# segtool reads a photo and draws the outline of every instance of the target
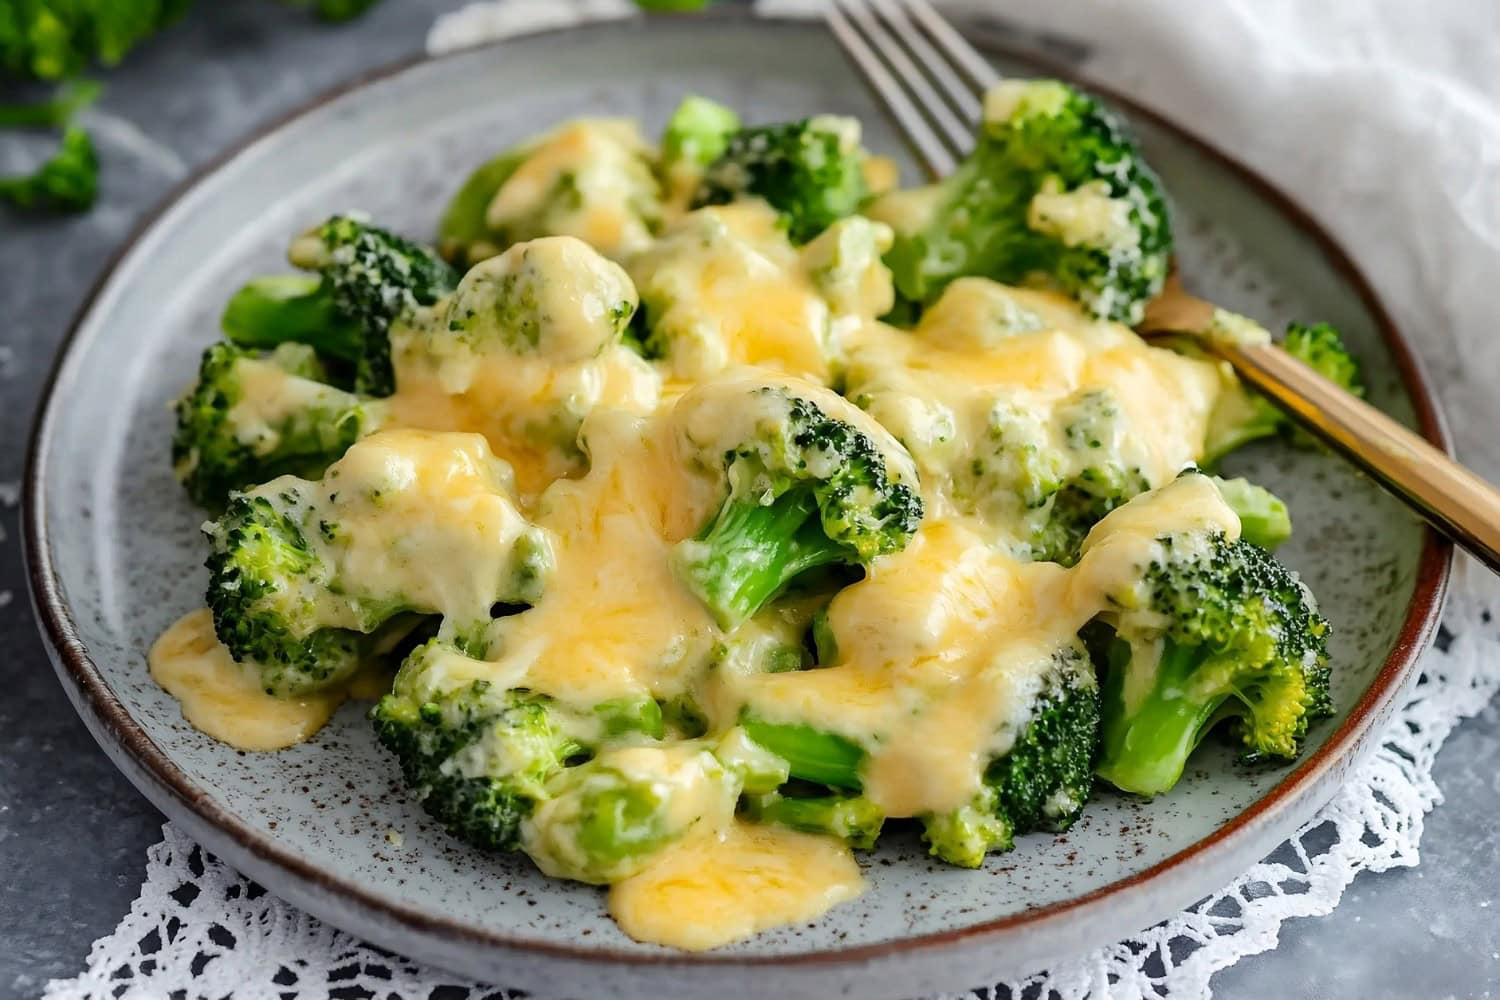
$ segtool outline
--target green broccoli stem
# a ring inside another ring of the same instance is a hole
[[[1239,518],[1241,525],[1241,537],[1247,541],[1266,549],[1272,549],[1286,541],[1292,535],[1292,522],[1286,504],[1269,491],[1242,478],[1226,479],[1215,477],[1215,482],[1223,499]]]
[[[270,349],[284,342],[307,343],[326,356],[348,362],[356,362],[362,354],[362,329],[359,323],[342,317],[324,282],[316,276],[296,275],[275,275],[255,278],[235,292],[227,304],[221,319],[222,330],[232,342],[245,348]]]
[[[883,825],[884,815],[877,805],[864,797],[847,795],[791,796],[772,793],[745,798],[745,809],[747,817],[760,823],[774,823],[804,832],[838,837],[858,849],[873,849]]]
[[[1225,671],[1226,684],[1221,688],[1205,687],[1202,682],[1209,674],[1202,663],[1207,652],[1203,647],[1181,645],[1163,638],[1160,656],[1154,665],[1133,662],[1131,644],[1117,638],[1110,647],[1108,665],[1102,689],[1102,739],[1097,775],[1121,790],[1151,797],[1171,789],[1180,778],[1187,760],[1205,735],[1219,720],[1218,709],[1234,691],[1227,683],[1233,673]],[[1130,691],[1142,670],[1152,670],[1150,689],[1145,692]]]
[[[793,488],[767,506],[732,494],[706,529],[679,549],[679,567],[688,585],[710,610],[724,631],[731,631],[753,616],[764,604],[781,593],[794,578],[811,569],[849,561],[849,552],[843,545],[828,538],[822,527],[817,503],[811,489],[804,486]]]
[[[741,717],[741,724],[752,740],[787,762],[791,777],[832,787],[859,791],[862,785],[859,773],[866,755],[862,747],[847,738],[803,724],[774,723],[759,718],[750,712]]]

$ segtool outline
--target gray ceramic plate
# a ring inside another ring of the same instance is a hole
[[[1270,446],[1237,457],[1237,466],[1288,499],[1299,526],[1285,557],[1305,574],[1334,624],[1338,717],[1315,728],[1307,757],[1292,769],[1245,772],[1224,755],[1204,753],[1172,796],[1145,805],[1103,793],[1066,837],[1030,836],[978,873],[932,865],[914,839],[897,839],[867,859],[868,894],[811,925],[786,928],[703,957],[677,954],[628,941],[606,916],[598,890],[545,880],[521,859],[483,856],[449,841],[406,797],[356,705],[348,705],[313,743],[275,754],[240,754],[199,735],[147,676],[143,651],[164,626],[202,600],[200,513],[189,506],[168,470],[169,401],[190,378],[229,288],[278,264],[289,234],[333,211],[355,206],[417,234],[429,231],[446,196],[485,155],[569,115],[637,115],[654,132],[679,96],[694,91],[730,102],[758,121],[828,111],[859,115],[873,149],[900,156],[898,138],[822,30],[802,24],[712,19],[576,28],[400,68],[319,102],[236,151],[183,189],[126,250],[85,306],[60,359],[33,444],[25,522],[35,599],[65,687],[106,751],[153,802],[212,851],[295,904],[369,940],[472,976],[551,994],[602,996],[891,996],[978,985],[1129,934],[1210,892],[1271,850],[1333,793],[1399,697],[1436,620],[1450,552],[1386,497],[1331,457]],[[1408,352],[1342,254],[1282,197],[1176,129],[1135,111],[1147,152],[1176,198],[1183,261],[1198,291],[1277,324],[1292,316],[1327,318],[1344,328],[1369,369],[1376,404],[1442,442],[1434,407]],[[997,58],[1001,71],[1028,73],[1026,65]]]

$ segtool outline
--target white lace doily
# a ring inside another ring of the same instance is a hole
[[[1213,5],[1157,0],[1041,0],[1006,3],[1006,15],[1113,42],[1088,69],[1201,128],[1319,207],[1393,303],[1404,329],[1442,331],[1418,345],[1456,422],[1453,429],[1462,457],[1493,478],[1500,469],[1494,394],[1469,374],[1500,371],[1500,347],[1491,336],[1489,284],[1500,249],[1500,179],[1488,165],[1500,160],[1500,71],[1463,42],[1500,16],[1459,0],[1409,7],[1394,0],[1361,0],[1314,6],[1292,0],[1223,0]],[[1500,585],[1473,563],[1461,559],[1445,617],[1446,635],[1423,659],[1421,679],[1388,728],[1384,743],[1332,802],[1276,853],[1189,910],[1130,939],[1020,980],[978,990],[984,999],[1132,1000],[1208,996],[1211,974],[1274,945],[1284,920],[1330,913],[1356,874],[1417,864],[1424,814],[1442,799],[1431,777],[1435,755],[1457,722],[1479,711],[1500,686],[1500,664],[1490,610],[1500,599]],[[142,894],[114,933],[95,942],[81,976],[48,984],[47,998],[261,997],[312,998],[326,995],[511,999],[513,991],[456,980],[349,937],[290,907],[209,856],[168,823],[162,842],[149,850]],[[449,48],[538,26],[624,13],[627,0],[505,0],[478,4],[438,21],[429,45]],[[1263,127],[1268,108],[1296,108],[1272,135]],[[1366,164],[1329,154],[1339,149],[1386,151]],[[1401,189],[1391,186],[1391,150],[1406,151]],[[763,0],[781,12],[800,0]]]

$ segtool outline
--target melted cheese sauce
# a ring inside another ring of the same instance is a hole
[[[327,722],[346,696],[341,690],[295,699],[284,699],[267,694],[260,685],[258,666],[236,662],[214,635],[212,615],[207,609],[197,609],[182,617],[158,638],[147,655],[150,674],[161,687],[179,701],[184,719],[208,736],[242,750],[273,751],[296,745],[312,737]]]
[[[650,150],[633,122],[621,119],[599,119],[568,123],[537,142],[529,155],[497,191],[486,212],[486,224],[513,242],[549,235],[568,235],[580,238],[614,258],[635,252],[651,242],[651,226],[661,210],[659,192],[647,159]]]
[[[1220,365],[1152,347],[1121,325],[1090,320],[1072,303],[1056,293],[1003,287],[979,278],[955,281],[911,334],[879,324],[865,324],[851,340],[847,392],[908,447],[918,465],[930,511],[941,516],[979,516],[988,531],[1016,541],[1025,535],[1024,511],[1014,497],[972,496],[974,484],[955,479],[955,472],[991,458],[997,400],[1024,415],[1042,450],[1076,455],[1078,465],[1057,470],[1063,478],[1076,473],[1092,457],[1066,447],[1070,408],[1089,393],[1104,393],[1121,414],[1121,437],[1106,444],[1125,467],[1138,469],[1148,486],[1159,486],[1202,457],[1212,415],[1227,385]]]
[[[303,586],[271,599],[298,607],[305,628],[334,627],[370,632],[369,616],[389,606],[444,615],[462,627],[490,620],[489,610],[497,600],[514,599],[501,582],[512,574],[516,544],[528,527],[513,502],[511,467],[493,456],[484,438],[473,434],[402,429],[380,432],[355,443],[318,484],[284,476],[252,491],[299,521],[312,516],[313,522],[302,525],[304,537],[323,570],[297,579]]]
[[[753,365],[826,382],[838,357],[836,313],[811,273],[825,267],[834,249],[816,242],[800,253],[788,240],[775,212],[763,202],[750,201],[695,210],[671,225],[653,248],[627,264],[658,335],[666,342],[666,365],[671,376],[685,380],[700,380],[732,366]],[[882,311],[878,296],[865,302],[859,292],[837,299],[838,305]]]
[[[555,569],[546,593],[531,612],[498,622],[495,630],[506,661],[525,664],[529,688],[587,708],[607,699],[648,694],[665,699],[682,692],[719,638],[707,610],[677,579],[669,560],[670,544],[694,532],[715,499],[704,485],[684,484],[675,456],[660,432],[661,418],[644,419],[609,411],[587,421],[583,433],[595,462],[586,477],[555,482],[538,503],[537,522],[554,540]]]
[[[1132,586],[1168,534],[1206,527],[1237,535],[1239,523],[1206,478],[1173,478],[1201,456],[1212,418],[1236,388],[1221,366],[1152,348],[1122,326],[1094,321],[1064,297],[967,278],[952,283],[911,332],[877,322],[893,303],[890,273],[879,260],[897,229],[912,229],[938,207],[936,188],[891,192],[800,248],[790,244],[774,210],[756,200],[686,212],[680,183],[664,207],[640,136],[628,123],[597,121],[566,125],[538,142],[488,205],[487,225],[512,240],[561,234],[579,237],[624,266],[654,330],[654,361],[598,332],[600,312],[622,297],[589,284],[597,268],[550,268],[535,293],[556,351],[483,350],[452,336],[453,297],[407,317],[390,331],[397,392],[379,405],[384,430],[354,446],[319,490],[318,504],[341,505],[340,542],[310,535],[347,587],[472,620],[487,620],[495,581],[520,533],[535,528],[551,550],[552,571],[534,607],[489,623],[487,659],[440,652],[423,680],[438,692],[480,680],[548,695],[582,716],[607,700],[690,696],[708,719],[705,743],[609,745],[596,758],[662,790],[677,837],[667,847],[610,871],[586,871],[586,853],[567,839],[578,803],[562,795],[544,802],[523,827],[526,847],[544,871],[611,884],[610,910],[630,936],[690,951],[716,947],[775,926],[812,919],[862,891],[859,867],[842,841],[736,820],[733,763],[702,748],[735,730],[742,715],[833,730],[865,746],[861,792],[891,817],[918,817],[964,807],[978,792],[986,763],[1011,748],[1036,694],[1084,624],[1102,612],[1132,615]],[[791,388],[883,440],[892,477],[920,487],[928,515],[905,550],[874,560],[862,582],[785,601],[727,637],[673,569],[674,546],[695,534],[721,501],[724,449],[785,417],[785,399],[748,391],[766,383]],[[1095,393],[1120,421],[1106,446],[1157,490],[1090,534],[1073,568],[1022,559],[1027,510],[1015,496],[981,496],[962,475],[1002,427],[1039,451],[1067,454],[1070,414]],[[310,737],[346,696],[342,690],[299,701],[274,700],[214,639],[209,614],[200,610],[169,629],[150,651],[151,673],[204,732],[244,749],[275,749]],[[1031,204],[1031,224],[1068,242],[1119,248],[1119,206],[1092,187],[1043,192]],[[254,363],[232,418],[249,444],[314,392],[270,364]],[[838,656],[814,670],[795,669],[812,615],[824,606]],[[991,120],[1056,98],[1048,89],[1002,86],[985,104]],[[358,627],[361,596],[314,622]],[[894,186],[890,164],[866,159],[872,191]],[[479,752],[452,762],[461,774],[482,774],[490,763]],[[351,684],[377,695],[390,678],[365,674]],[[848,402],[826,387],[842,379]]]
[[[837,904],[857,897],[863,889],[859,868],[846,845],[838,841],[782,828],[735,823],[712,837],[690,839],[674,845],[642,872],[612,885],[609,896],[609,910],[626,933],[637,940],[693,951],[702,951],[740,940],[766,929],[813,920]]]

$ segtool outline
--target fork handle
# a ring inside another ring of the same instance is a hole
[[[1424,439],[1275,346],[1216,343],[1214,351],[1230,363],[1243,380],[1266,396],[1298,423],[1410,505],[1433,526],[1494,570],[1500,573],[1500,490],[1474,474]]]

